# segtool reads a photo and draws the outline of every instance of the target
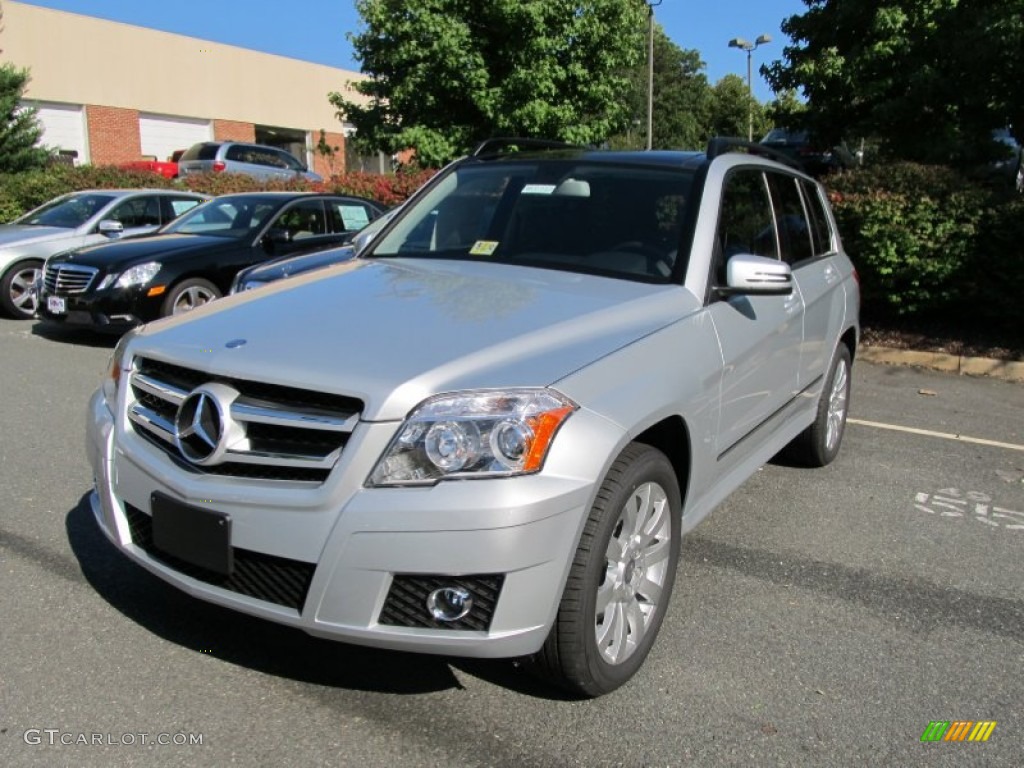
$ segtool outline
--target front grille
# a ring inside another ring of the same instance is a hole
[[[395,574],[379,618],[379,623],[394,626],[439,629],[485,631],[489,629],[504,580],[504,574],[470,575],[462,576]],[[473,606],[465,617],[452,622],[439,621],[432,616],[427,607],[427,598],[433,590],[456,585],[465,589],[473,596]]]
[[[255,552],[236,547],[232,548],[233,552],[234,572],[228,577],[191,564],[162,552],[153,545],[151,516],[139,509],[126,503],[125,511],[133,543],[155,559],[183,574],[212,585],[244,595],[294,609],[301,612],[316,568],[314,564]]]
[[[129,405],[128,417],[135,432],[157,446],[170,458],[187,471],[258,480],[321,483],[329,476],[351,434],[362,410],[362,402],[353,398],[292,387],[214,375],[148,358],[138,358],[130,379],[132,400]],[[234,398],[228,408],[228,418],[235,428],[222,460],[214,464],[200,466],[185,459],[177,447],[175,421],[180,406],[196,387],[217,383],[229,387]]]
[[[96,268],[72,264],[60,263],[53,265],[47,264],[44,271],[44,284],[47,291],[54,294],[79,294],[85,292],[98,272]]]

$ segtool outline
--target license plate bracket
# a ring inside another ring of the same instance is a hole
[[[151,494],[152,528],[153,544],[158,550],[185,562],[225,576],[230,576],[233,571],[233,550],[231,546],[231,517],[227,514],[187,504],[159,492]]]

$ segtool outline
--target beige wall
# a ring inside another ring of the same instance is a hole
[[[31,79],[25,99],[127,108],[147,113],[236,121],[312,130],[336,128],[340,125],[326,96],[331,91],[348,91],[347,82],[363,78],[359,73],[158,31],[4,0],[0,50],[0,59],[30,68]],[[349,90],[348,98],[362,98]],[[240,7],[252,0],[238,0]]]

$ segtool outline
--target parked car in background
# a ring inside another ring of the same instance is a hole
[[[814,140],[810,133],[804,130],[797,131],[781,128],[774,128],[759,142],[769,148],[782,153],[796,162],[810,175],[819,177],[825,174],[852,167],[857,164],[857,155],[843,144],[828,147]]]
[[[178,161],[183,154],[185,150],[176,150],[167,161],[160,161],[152,156],[141,160],[122,163],[119,167],[129,170],[140,170],[153,172],[163,176],[169,179],[175,179],[179,176]]]
[[[196,144],[185,151],[177,163],[180,177],[195,173],[218,172],[239,173],[263,180],[302,178],[316,183],[323,180],[321,176],[311,171],[289,152],[279,148],[257,144],[227,141],[212,141]]]
[[[238,273],[230,289],[232,294],[256,288],[271,282],[327,267],[350,260],[366,247],[376,234],[398,212],[396,207],[375,218],[351,237],[352,244],[319,252],[285,256],[248,267]]]
[[[118,333],[154,319],[188,311],[227,293],[238,270],[276,256],[326,249],[346,241],[380,211],[366,200],[344,196],[287,192],[263,192],[222,196],[196,208],[151,237],[90,247],[55,255],[46,261],[39,298],[38,315],[43,321]]]
[[[1024,147],[1018,142],[1009,128],[992,131],[992,139],[1002,150],[1002,156],[996,159],[992,165],[992,169],[995,175],[1008,180],[1018,193],[1024,193]]]
[[[18,319],[30,319],[36,311],[36,297],[33,287],[40,275],[45,258],[59,252],[115,239],[152,233],[210,196],[190,192],[170,190],[134,189],[130,190],[84,190],[57,197],[8,224],[0,225],[0,307],[5,315]]]
[[[585,697],[604,694],[625,683],[641,668],[667,615],[684,535],[781,449],[796,463],[822,467],[837,458],[845,428],[858,332],[859,287],[821,184],[794,169],[714,140],[705,152],[620,152],[568,147],[538,152],[529,141],[492,141],[435,176],[355,258],[316,277],[281,280],[129,334],[116,347],[108,374],[89,403],[86,444],[96,486],[89,503],[101,530],[121,553],[189,595],[325,637],[383,648],[467,657],[518,657],[543,677]],[[766,510],[784,528],[793,523],[783,503]]]

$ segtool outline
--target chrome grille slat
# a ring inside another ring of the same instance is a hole
[[[94,278],[98,272],[97,268],[74,264],[60,263],[55,265],[47,264],[44,271],[44,284],[48,292],[56,294],[77,294],[85,292],[90,286]]]
[[[141,373],[136,373],[133,377],[133,385],[144,391],[157,397],[179,406],[188,395],[188,391],[160,381]]]
[[[359,420],[362,403],[355,399],[258,382],[228,378],[141,357],[136,360],[129,380],[130,388],[127,416],[134,431],[165,452],[177,465],[197,473],[271,481],[324,482],[336,464],[352,431]],[[175,423],[179,409],[197,387],[210,384],[226,385],[238,392],[229,409],[230,419],[243,434],[227,444],[222,461],[200,465],[188,462],[179,451]]]
[[[174,424],[153,410],[137,403],[128,408],[128,418],[132,423],[148,431],[157,437],[173,446],[175,439]]]
[[[270,406],[240,399],[235,401],[231,407],[232,416],[240,421],[295,427],[307,427],[325,430],[350,433],[358,421],[359,414],[336,415],[310,410],[295,409],[285,412]]]
[[[340,454],[340,449],[333,451],[326,456],[320,457],[313,455],[306,456],[281,454],[255,451],[245,451],[229,448],[226,453],[226,460],[240,463],[272,466],[276,465],[299,468],[318,469],[329,469],[335,462]]]

